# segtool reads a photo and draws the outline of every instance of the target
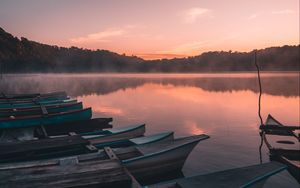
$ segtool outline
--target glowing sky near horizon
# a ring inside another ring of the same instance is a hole
[[[19,37],[23,36],[31,40],[48,44],[68,47],[73,46],[91,49],[105,49],[122,54],[139,56],[148,59],[180,57],[198,55],[206,51],[219,50],[248,51],[272,46],[293,45],[299,44],[299,0],[228,0],[224,1],[214,0],[96,0],[0,0],[0,26],[8,32]]]

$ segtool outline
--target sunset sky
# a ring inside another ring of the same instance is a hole
[[[169,0],[0,0],[0,27],[10,33],[19,37],[23,36],[31,40],[48,44],[68,47],[73,46],[91,49],[105,49],[122,54],[139,56],[146,59],[167,58],[198,55],[205,51],[218,50],[249,51],[255,48],[259,49],[272,46],[293,45],[299,44],[299,0]]]

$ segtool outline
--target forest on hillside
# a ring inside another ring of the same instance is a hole
[[[139,57],[122,55],[105,50],[91,50],[74,47],[68,48],[43,44],[29,40],[23,37],[19,38],[15,37],[1,28],[0,29],[0,64],[2,72],[11,73],[42,72],[220,72],[243,71],[255,71],[254,60],[254,51],[248,52],[216,51],[203,53],[197,56],[182,58],[151,60],[145,60]],[[287,45],[280,47],[273,47],[257,50],[257,54],[258,60],[261,70],[266,71],[299,71],[300,64],[299,61],[299,49],[300,45],[292,46]]]

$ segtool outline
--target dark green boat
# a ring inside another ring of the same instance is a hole
[[[37,93],[21,94],[6,94],[2,92],[1,94],[0,92],[0,100],[14,99],[15,100],[23,100],[37,98],[52,98],[63,97],[67,97],[67,93],[65,92],[60,92],[44,93]]]
[[[4,99],[0,99],[0,104],[11,103],[16,103],[33,102],[45,101],[60,100],[65,100],[71,98],[68,96],[54,96],[52,97],[37,97],[33,98],[17,99],[9,99],[11,98]]]
[[[13,116],[9,118],[0,118],[0,129],[11,128],[16,128],[33,127],[37,126],[46,125],[76,121],[84,120],[89,119],[92,117],[92,112],[91,108],[86,108],[86,109],[70,111],[66,112],[57,113],[45,115],[34,115],[30,116],[14,117]]]
[[[65,100],[60,100],[42,101],[30,101],[14,103],[4,103],[0,104],[0,109],[14,108],[25,107],[30,108],[34,107],[38,107],[42,105],[46,106],[49,105],[54,105],[68,103],[73,103],[78,101],[74,99],[67,99]]]
[[[13,116],[15,117],[20,116],[37,115],[50,114],[63,112],[75,110],[79,110],[83,108],[82,102],[77,102],[79,103],[70,103],[54,105],[46,106],[45,107],[43,106],[31,108],[18,108],[10,109],[12,108],[4,109],[0,109],[0,118],[3,118]]]

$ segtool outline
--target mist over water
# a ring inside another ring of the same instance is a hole
[[[68,94],[74,97],[93,94],[99,94],[99,95],[111,93],[120,90],[139,87],[149,83],[161,85],[168,85],[200,88],[200,89],[211,92],[221,92],[244,91],[249,90],[256,93],[259,91],[257,83],[257,78],[255,73],[245,73],[223,74],[214,73],[210,74],[6,74],[0,81],[0,91],[7,93],[49,92],[54,91],[67,90]],[[299,81],[297,73],[262,73],[262,79],[263,93],[278,96],[295,97],[299,96]]]
[[[95,117],[114,117],[113,124],[115,128],[132,124],[146,123],[146,135],[164,131],[174,131],[176,137],[186,136],[196,134],[208,134],[211,138],[199,143],[187,160],[183,169],[183,174],[187,176],[198,174],[203,174],[220,170],[251,165],[259,163],[259,146],[260,140],[258,127],[260,122],[257,115],[258,93],[258,86],[256,74],[248,73],[238,74],[33,74],[5,75],[0,82],[0,91],[6,93],[20,93],[65,91],[70,95],[83,102],[86,107],[92,106]],[[269,113],[283,123],[290,125],[299,125],[299,79],[296,73],[263,73],[262,78],[262,115],[265,119]],[[300,185],[285,171],[269,179],[265,187],[296,187]],[[267,149],[264,145],[262,153],[263,162],[269,161]]]

